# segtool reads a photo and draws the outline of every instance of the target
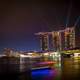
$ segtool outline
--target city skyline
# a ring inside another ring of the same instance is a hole
[[[40,2],[34,1],[28,2],[22,1],[14,2],[16,1],[10,2],[10,1],[8,2],[4,1],[6,2],[1,2],[0,5],[1,7],[0,12],[1,10],[0,17],[1,17],[0,22],[0,50],[2,50],[2,49],[7,47],[8,48],[14,48],[20,50],[40,50],[39,42],[37,38],[34,34],[38,32],[42,32],[58,30],[63,29],[66,27],[66,23],[68,23],[68,27],[71,26],[73,26],[75,22],[80,15],[79,6],[79,2],[74,0],[66,1],[68,0],[64,0],[58,1],[60,0],[56,0],[52,1],[38,1]],[[69,7],[72,6],[70,12],[69,11]],[[66,21],[69,19],[69,22]],[[80,25],[79,23],[78,26]]]

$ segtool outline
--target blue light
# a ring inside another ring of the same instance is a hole
[[[39,70],[34,70],[32,71],[32,75],[47,75],[49,73],[49,69],[41,69]]]
[[[48,78],[52,76],[53,77],[54,77],[54,73],[55,71],[54,70],[46,69],[41,69],[39,70],[33,70],[32,73],[32,80],[46,80],[47,78],[48,76]]]

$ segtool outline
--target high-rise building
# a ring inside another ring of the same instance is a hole
[[[40,33],[35,34],[39,36],[40,42],[40,46],[42,51],[50,50],[49,49],[49,38],[48,33],[44,32],[38,32]]]
[[[40,41],[41,50],[45,51],[48,50],[61,51],[62,50],[76,48],[80,48],[80,33],[79,35],[80,31],[80,28],[78,27],[68,27],[63,30],[54,31],[50,32],[41,32],[37,33],[38,37],[39,35]]]
[[[40,38],[40,42],[41,50],[45,50],[43,51],[48,50],[48,35],[41,35]]]
[[[74,26],[75,34],[75,48],[80,48],[80,26],[76,26],[75,28]]]
[[[64,34],[65,32],[65,37],[64,35],[65,39],[65,47],[66,49],[75,48],[75,28],[73,27],[68,27],[70,28],[66,28]]]
[[[52,37],[53,49],[54,51],[61,50],[61,32],[57,31],[53,31],[52,33]]]
[[[65,46],[65,36],[64,38],[65,34],[64,30],[60,30],[60,37],[59,35],[60,39],[60,50],[64,50]]]

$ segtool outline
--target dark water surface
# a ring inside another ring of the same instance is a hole
[[[63,62],[62,60],[62,65],[61,69],[62,75],[61,74],[62,80],[80,80],[80,59],[66,58],[64,58]]]
[[[34,70],[31,71],[23,74],[18,75],[14,75],[10,76],[12,75],[8,76],[6,74],[6,77],[5,76],[1,76],[0,78],[2,78],[0,80],[3,80],[5,77],[6,79],[5,80],[10,80],[8,79],[13,80],[80,80],[80,60],[78,60],[70,58],[64,58],[60,61],[62,62],[57,62],[53,68],[54,69],[48,69]]]

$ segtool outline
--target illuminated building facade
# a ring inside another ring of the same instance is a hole
[[[64,49],[71,49],[76,48],[80,48],[80,30],[79,26],[75,26],[77,27],[68,27],[65,29],[64,29],[63,33],[64,31],[64,39],[65,37],[64,41],[65,39],[65,45]]]
[[[75,48],[75,28],[73,27],[69,28],[66,28],[64,34],[65,32],[65,47],[66,49],[71,48]]]
[[[42,51],[45,51],[49,49],[49,38],[48,33],[44,32],[40,32],[40,33],[35,34],[38,35],[40,40],[40,46]]]
[[[50,32],[40,32],[36,34],[39,35],[40,40],[41,50],[46,51],[46,50],[50,50],[59,51],[67,49],[72,49],[78,47],[80,47],[80,36],[79,31],[80,33],[80,28],[78,27],[68,27],[63,30],[54,31]],[[51,43],[52,47],[50,49],[50,45]],[[51,35],[51,40],[50,38]]]
[[[79,44],[78,38],[79,36],[77,36],[77,34],[76,34],[77,31],[76,31],[75,27],[69,27],[64,29],[64,30],[58,30],[58,31],[54,31],[52,32],[52,39],[53,41],[52,42],[53,42],[53,47],[55,51],[61,51],[61,50],[65,50],[65,49],[72,49],[72,48],[79,47],[80,45]],[[78,45],[79,45],[79,46]]]
[[[40,36],[40,38],[41,50],[48,50],[48,35],[44,35]]]
[[[57,31],[53,31],[55,32],[52,32],[52,37],[53,49],[54,51],[61,50],[61,32]]]
[[[74,29],[75,29],[75,48],[80,48],[80,26],[76,26]]]
[[[60,31],[60,37],[59,35],[60,39],[60,50],[64,50],[65,46],[65,36],[64,38],[65,35],[64,30],[62,31]]]

